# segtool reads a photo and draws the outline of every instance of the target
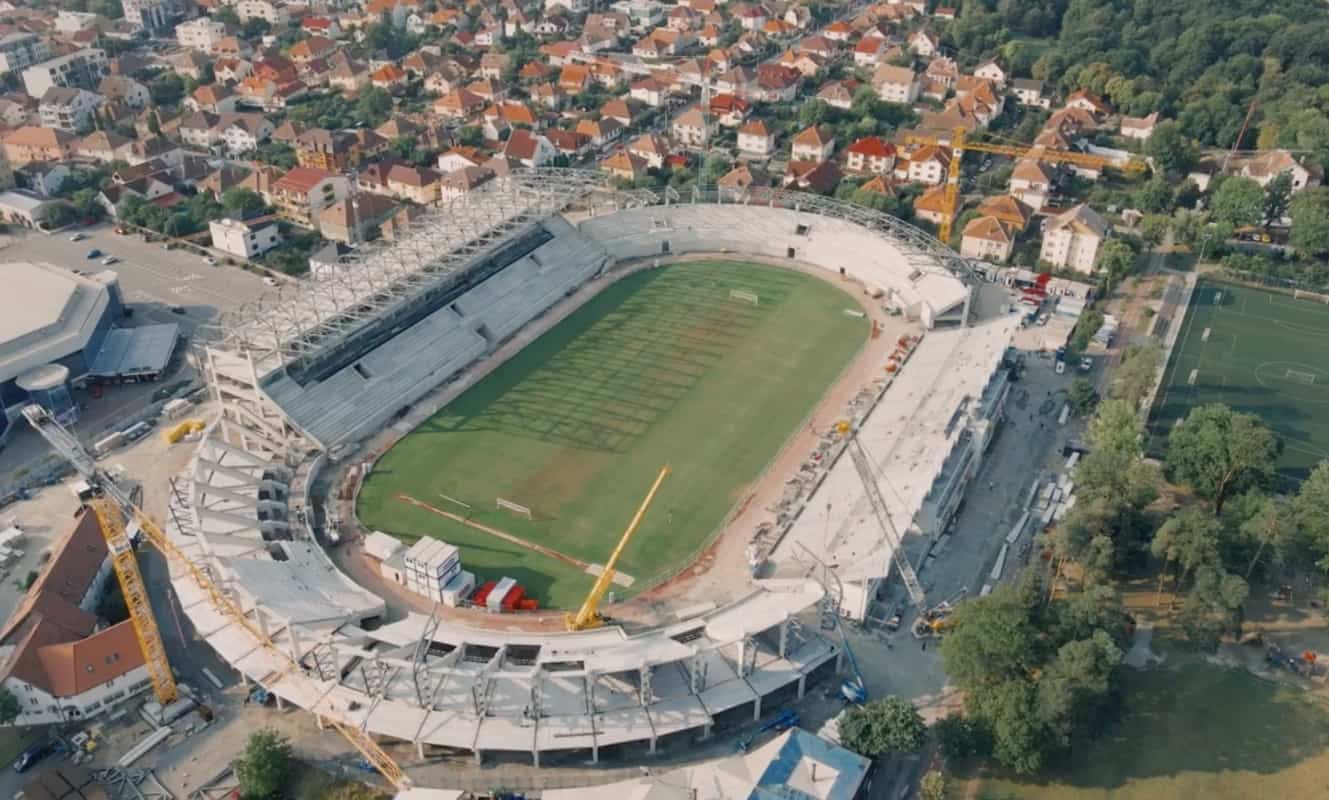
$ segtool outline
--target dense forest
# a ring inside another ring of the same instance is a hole
[[[1256,106],[1241,147],[1280,147],[1308,151],[1322,164],[1329,163],[1329,11],[1316,0],[964,0],[960,15],[949,27],[947,41],[967,62],[1000,54],[1019,75],[1030,75],[1057,85],[1063,92],[1083,88],[1101,94],[1123,112],[1139,116],[1155,111],[1179,121],[1182,132],[1203,144],[1228,148],[1235,143],[1253,100]]]

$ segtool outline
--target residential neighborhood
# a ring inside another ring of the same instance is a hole
[[[1100,203],[1162,171],[1149,154],[1151,136],[1173,124],[1158,108],[1115,108],[1095,81],[1036,78],[1023,66],[958,50],[948,34],[956,11],[919,2],[833,4],[628,0],[593,9],[569,0],[491,0],[482,4],[387,0],[331,4],[244,0],[184,6],[148,4],[118,20],[83,12],[29,10],[3,22],[0,55],[8,90],[0,101],[0,182],[45,201],[46,228],[102,217],[215,248],[226,255],[302,275],[310,253],[329,240],[352,244],[391,235],[389,220],[414,218],[426,207],[453,202],[514,167],[571,166],[599,170],[623,186],[722,187],[752,197],[780,187],[819,193],[903,218],[942,236],[964,256],[983,262],[1093,273],[1102,241],[1119,234],[1140,238],[1141,211],[1131,202]],[[1200,195],[1213,177],[1235,176],[1266,186],[1285,174],[1293,192],[1321,182],[1320,166],[1299,153],[1275,148],[1242,159],[1197,160],[1190,176]],[[276,220],[283,230],[259,247],[237,246],[251,218]],[[351,225],[339,211],[350,200],[373,212]],[[952,164],[961,135],[965,154]]]

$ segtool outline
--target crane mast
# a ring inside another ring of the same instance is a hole
[[[75,437],[39,405],[28,405],[22,412],[27,421],[48,443],[99,494],[89,504],[101,523],[126,600],[157,696],[164,703],[175,699],[177,690],[127,532],[125,520],[133,521],[147,540],[168,559],[185,570],[210,599],[216,610],[249,632],[267,652],[278,658],[283,667],[262,679],[266,689],[283,679],[309,680],[300,664],[288,653],[274,643],[212,579],[207,570],[192,561],[102,468]],[[327,701],[327,692],[312,686],[304,695],[324,698],[309,709],[331,724],[359,753],[399,791],[412,784],[399,765],[362,728],[341,718]]]
[[[879,528],[893,549],[893,557],[913,605],[921,608],[925,601],[925,592],[904,550],[902,538],[891,519],[868,456],[855,432],[848,440],[848,447],[851,458],[863,484],[866,495]]]
[[[671,471],[666,465],[660,471],[650,489],[637,510],[587,597],[576,614],[567,614],[565,620],[568,631],[577,631],[599,626],[604,621],[599,613],[599,606],[612,583],[617,563],[626,546],[639,526],[662,484]]]

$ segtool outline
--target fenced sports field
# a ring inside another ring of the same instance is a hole
[[[1180,337],[1171,356],[1151,418],[1155,444],[1160,445],[1171,427],[1197,405],[1218,402],[1261,417],[1282,439],[1284,448],[1279,464],[1280,475],[1292,482],[1302,480],[1313,466],[1329,454],[1329,296],[1293,294],[1201,280],[1195,290]]]
[[[614,283],[404,438],[381,458],[360,493],[358,514],[363,524],[410,541],[427,534],[461,546],[464,566],[485,579],[513,576],[544,606],[576,607],[594,579],[574,562],[603,564],[661,466],[668,464],[673,471],[619,566],[633,585],[615,587],[619,598],[639,591],[687,564],[868,338],[869,320],[844,314],[858,302],[831,283],[791,270],[737,262],[686,262],[638,273]],[[569,556],[570,560],[551,558],[398,499],[400,494]]]

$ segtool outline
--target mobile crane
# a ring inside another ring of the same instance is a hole
[[[599,606],[612,583],[617,563],[631,538],[638,528],[666,477],[670,474],[671,470],[668,466],[663,466],[650,489],[638,508],[588,595],[577,612],[565,615],[565,623],[568,631],[578,631],[598,627],[604,624],[604,619],[599,613]]]
[[[22,412],[27,421],[91,488],[94,495],[88,504],[99,520],[157,696],[164,705],[179,695],[137,563],[127,523],[132,523],[149,543],[176,565],[184,569],[208,597],[216,610],[246,630],[266,651],[276,657],[284,666],[261,681],[268,689],[282,680],[309,681],[298,661],[271,640],[212,579],[205,569],[186,556],[113,478],[101,468],[73,434],[40,405],[28,405]],[[410,787],[411,782],[399,765],[360,727],[340,717],[327,700],[327,694],[311,686],[303,695],[323,698],[308,709],[330,723],[362,756],[364,760],[400,791]]]

